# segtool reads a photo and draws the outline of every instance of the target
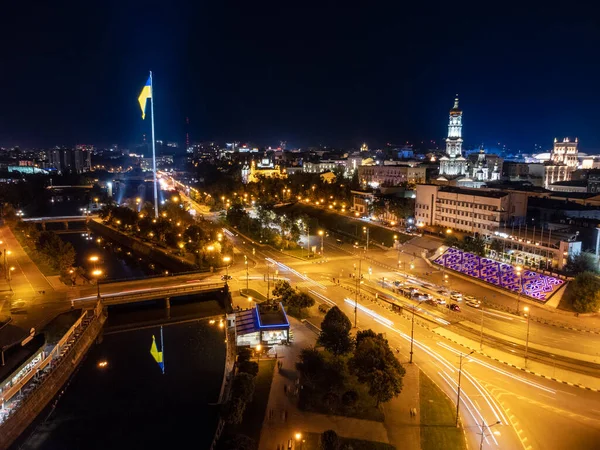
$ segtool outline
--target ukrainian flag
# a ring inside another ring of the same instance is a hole
[[[153,334],[152,339],[153,339],[150,351],[151,354],[163,372],[164,373],[163,351],[159,352],[156,344],[155,336]]]
[[[145,111],[146,107],[147,99],[152,99],[152,81],[150,76],[147,81],[145,86],[143,88],[138,99],[142,112],[142,118],[145,119]]]

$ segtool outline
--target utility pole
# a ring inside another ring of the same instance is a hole
[[[458,379],[457,397],[456,414],[456,427],[460,426],[459,425],[459,407],[460,403],[461,385],[461,379],[462,367],[463,357],[471,355],[474,351],[474,350],[469,353],[469,354],[464,355],[466,354],[461,353],[460,356],[459,366]]]
[[[528,357],[528,349],[529,339],[530,323],[530,319],[529,308],[527,305],[524,309],[524,310],[527,315],[527,328],[526,339],[525,360],[525,367],[527,367]]]
[[[359,271],[356,283],[355,298],[354,319],[354,327],[357,328],[357,311],[358,297],[360,294],[361,272],[362,261],[362,257],[360,257],[359,262]]]
[[[483,444],[485,436],[485,431],[486,427],[488,429],[501,423],[501,421],[497,421],[497,422],[491,425],[486,425],[484,420],[482,418],[481,431],[481,438],[480,443],[479,450],[483,450]]]
[[[244,255],[245,262],[246,268],[246,294],[248,294],[249,284],[249,266],[248,259],[246,255]]]
[[[270,287],[270,279],[269,268],[270,264],[267,260],[267,303],[269,303]]]
[[[414,329],[415,309],[415,305],[413,305],[412,308],[412,320],[411,329],[410,356],[409,363],[412,364],[413,357],[413,353],[414,333]]]
[[[481,312],[481,324],[480,343],[480,350],[482,350],[483,335],[484,315],[484,306],[485,296],[480,304]]]

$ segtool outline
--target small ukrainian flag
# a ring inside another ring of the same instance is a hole
[[[150,352],[153,357],[158,364],[163,373],[164,373],[164,367],[163,352],[158,350],[154,334],[152,337],[152,343],[151,347]]]
[[[142,119],[145,119],[145,111],[146,107],[147,99],[152,99],[152,80],[151,76],[150,76],[147,81],[145,86],[143,88],[138,99],[142,112]]]

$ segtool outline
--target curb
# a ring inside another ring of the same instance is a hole
[[[577,387],[582,389],[591,391],[596,392],[600,392],[600,389],[593,388],[580,384],[573,383],[565,381],[559,379],[535,372],[530,370],[502,360],[498,358],[489,355],[481,351],[467,346],[459,342],[437,333],[435,329],[432,331],[441,337],[447,340],[470,350],[475,350],[477,354],[488,358],[498,362],[507,366],[509,366],[519,370],[539,377],[557,382],[568,385],[572,387]]]

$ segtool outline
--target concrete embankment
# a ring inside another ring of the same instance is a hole
[[[0,449],[7,449],[33,422],[62,388],[73,374],[85,355],[100,333],[106,319],[106,314],[99,306],[84,330],[71,347],[60,359],[52,370],[36,389],[27,396],[21,405],[6,420],[0,427]]]
[[[196,265],[186,260],[167,253],[167,250],[160,249],[133,237],[124,234],[113,228],[109,227],[98,221],[89,221],[88,226],[91,231],[118,243],[123,246],[128,248],[140,256],[152,261],[173,272],[181,272],[198,270]]]

